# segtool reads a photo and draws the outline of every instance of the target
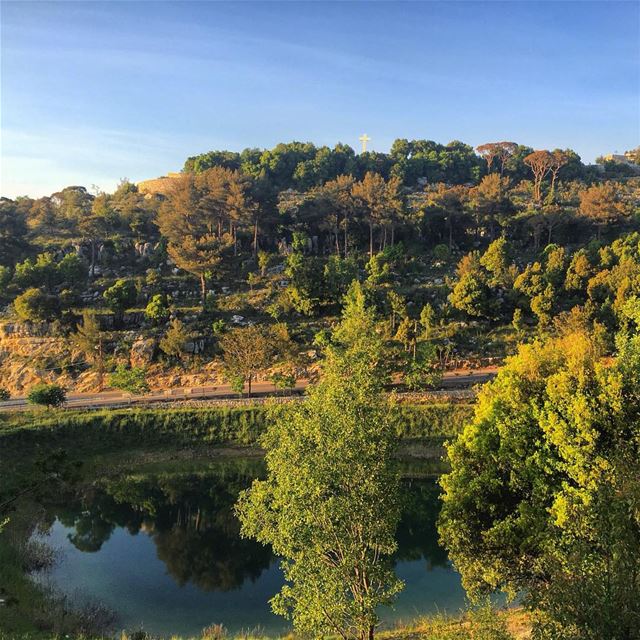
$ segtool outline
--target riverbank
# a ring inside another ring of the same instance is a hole
[[[497,611],[483,611],[452,616],[440,615],[420,618],[406,624],[402,624],[393,629],[379,631],[375,637],[379,640],[474,640],[479,637],[485,640],[528,640],[531,636],[532,626],[529,614],[519,607]],[[265,635],[256,630],[240,634],[228,635],[223,627],[216,625],[203,630],[199,636],[191,637],[172,636],[170,640],[301,640],[302,636],[292,633],[277,637]],[[0,640],[62,640],[62,636],[22,634],[9,636],[0,631]],[[166,639],[139,632],[128,633],[122,632],[116,636],[117,640],[164,640]],[[113,636],[94,636],[84,635],[76,637],[65,635],[65,640],[113,640]]]
[[[172,445],[178,447],[197,445],[224,445],[251,446],[256,444],[266,425],[267,409],[264,405],[243,407],[193,407],[173,409],[126,409],[94,411],[34,411],[17,414],[0,413],[0,450],[9,455],[17,449],[22,457],[32,449],[71,446],[75,449],[85,451],[112,450],[122,448]],[[398,438],[403,441],[422,441],[440,445],[445,439],[458,433],[461,427],[472,415],[473,404],[467,402],[455,403],[432,402],[423,404],[399,404],[393,407],[393,421]]]

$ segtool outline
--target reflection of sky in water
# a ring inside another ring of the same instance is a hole
[[[225,592],[201,590],[190,582],[180,587],[168,573],[164,562],[158,558],[156,546],[152,538],[143,533],[132,535],[122,528],[116,528],[99,552],[87,553],[79,551],[67,539],[70,530],[56,521],[46,542],[62,550],[61,560],[51,573],[51,580],[65,592],[92,598],[118,612],[121,626],[131,628],[142,626],[149,632],[161,633],[198,634],[203,627],[213,623],[222,623],[230,630],[251,629],[259,626],[267,631],[276,632],[283,630],[287,622],[271,613],[268,601],[281,587],[282,575],[275,561],[254,581],[246,580],[240,589]],[[393,610],[382,615],[386,621],[409,620],[421,614],[444,610],[455,612],[464,605],[464,594],[458,574],[446,567],[429,568],[426,559],[399,562],[396,566],[397,575],[407,583]]]

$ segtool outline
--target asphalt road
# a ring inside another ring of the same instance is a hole
[[[233,391],[230,386],[224,385],[185,387],[151,391],[147,394],[135,396],[119,391],[106,391],[98,393],[73,393],[68,395],[64,408],[102,408],[154,403],[159,402],[173,402],[189,400],[239,399],[239,394]],[[445,371],[440,389],[445,390],[466,389],[489,380],[495,376],[496,368],[490,368],[471,371]],[[282,394],[269,382],[253,382],[252,387],[252,397],[268,397]],[[27,402],[25,397],[16,397],[4,402],[0,402],[0,410],[24,410],[32,407]],[[308,380],[299,380],[293,390],[294,393],[301,394],[308,384]]]

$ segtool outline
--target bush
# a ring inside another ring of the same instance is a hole
[[[6,401],[10,399],[10,395],[9,391],[3,388],[0,388],[0,401]]]
[[[167,321],[170,313],[169,308],[169,300],[165,294],[155,294],[150,300],[145,309],[145,317],[154,324],[158,325]]]
[[[28,289],[14,300],[14,308],[19,318],[24,321],[32,321],[36,322],[50,320],[58,316],[60,311],[59,301],[57,297],[45,294],[42,290],[34,287]]]
[[[45,384],[41,384],[33,387],[30,391],[27,397],[27,401],[31,404],[46,406],[50,408],[61,406],[66,400],[66,392],[64,388],[58,385],[53,384],[49,385]]]
[[[149,390],[146,378],[146,369],[138,367],[127,368],[124,364],[119,364],[116,369],[109,377],[109,385],[114,388],[120,389],[133,394],[140,394]]]
[[[448,246],[443,244],[438,244],[433,248],[432,252],[433,258],[437,261],[445,262],[449,260],[451,256],[451,252]]]
[[[137,292],[135,284],[132,280],[119,279],[109,288],[103,294],[106,303],[115,313],[121,313],[126,309],[135,304],[137,296]]]

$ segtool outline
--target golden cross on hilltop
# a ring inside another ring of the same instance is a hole
[[[366,150],[367,142],[371,140],[371,139],[366,133],[359,137],[359,139],[362,144],[362,153],[366,152]]]

